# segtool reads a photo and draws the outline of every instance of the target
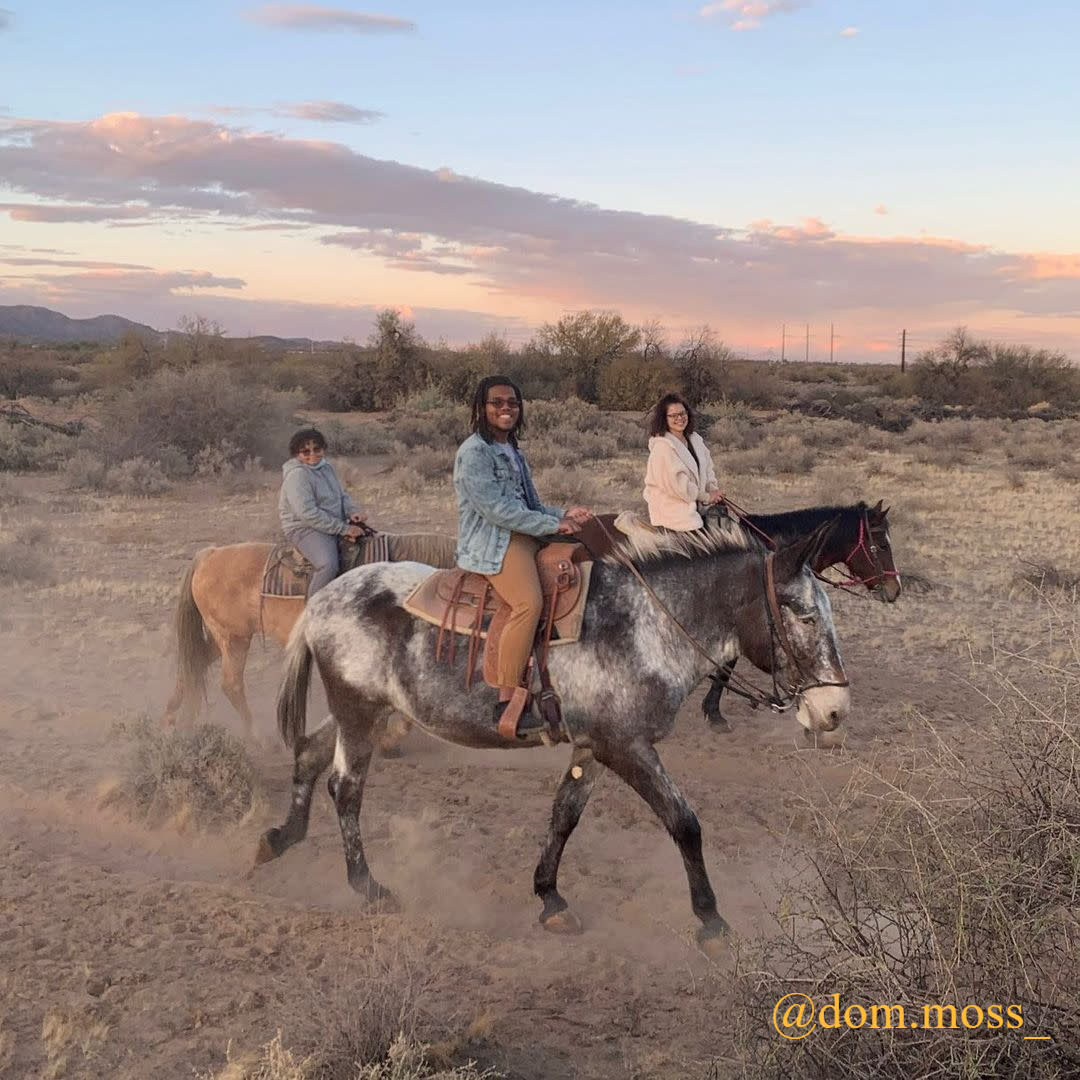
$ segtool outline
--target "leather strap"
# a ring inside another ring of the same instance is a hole
[[[518,724],[530,697],[528,689],[523,686],[517,686],[499,721],[498,730],[500,735],[509,740],[516,739]]]

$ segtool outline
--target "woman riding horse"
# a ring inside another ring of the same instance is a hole
[[[279,517],[284,535],[315,567],[307,592],[310,597],[336,577],[340,569],[338,537],[354,541],[362,537],[365,518],[345,491],[333,467],[325,455],[327,445],[325,436],[314,427],[302,429],[293,434],[289,444],[290,458],[282,466],[283,479],[279,499]]]

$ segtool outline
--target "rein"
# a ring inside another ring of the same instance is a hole
[[[782,696],[776,673],[776,642],[779,638],[781,647],[803,679],[808,678],[793,650],[782,619],[778,598],[776,594],[773,567],[775,548],[774,544],[772,549],[765,554],[763,587],[766,595],[766,611],[770,627],[770,645],[773,659],[772,668],[773,693],[768,695],[748,680],[731,672],[728,676],[728,690],[745,699],[755,708],[759,705],[765,705],[778,712],[787,711],[795,704],[800,693],[817,686],[845,686],[849,683],[823,683],[811,681],[792,690],[786,691],[787,697]],[[618,543],[601,520],[595,519],[611,545],[612,553],[616,560],[630,572],[658,607],[670,620],[698,654],[706,660],[718,673],[724,669],[699,643],[661,599],[631,560],[620,551]],[[730,684],[736,679],[743,684],[741,688]]]

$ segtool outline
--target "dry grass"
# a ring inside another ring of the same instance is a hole
[[[974,658],[973,681],[983,695],[987,716],[973,720],[960,738],[947,738],[927,718],[926,737],[907,762],[877,762],[861,767],[839,799],[817,790],[805,804],[817,839],[800,878],[792,879],[784,909],[777,914],[781,935],[758,941],[740,978],[737,1016],[743,1076],[803,1078],[1009,1077],[1054,1078],[1080,1071],[1080,929],[1075,914],[1080,898],[1080,722],[1073,701],[1080,682],[1080,643],[1076,624],[1049,605],[1047,638],[1022,654],[1000,650]],[[1020,1032],[975,1027],[938,1030],[921,1022],[918,1030],[819,1028],[799,1042],[780,1039],[772,1026],[773,1007],[783,994],[806,993],[821,1005],[837,993],[845,1006],[903,1005],[906,1016],[921,1019],[923,1005],[1017,1005],[1022,1011],[1024,1033],[1050,1036],[1049,1042],[1026,1042]]]
[[[145,714],[133,722],[115,724],[113,735],[126,744],[127,753],[119,782],[104,795],[103,804],[123,808],[133,819],[153,825],[169,824],[206,830],[236,825],[265,808],[265,797],[255,769],[242,742],[221,729],[208,724],[190,730],[166,729]]]
[[[30,522],[16,529],[12,533],[0,532],[0,584],[7,583],[22,585],[48,585],[55,579],[55,571],[50,552],[50,532],[41,522]]]

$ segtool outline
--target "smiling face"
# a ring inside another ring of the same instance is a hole
[[[668,431],[679,436],[684,436],[688,424],[689,418],[686,408],[680,403],[670,403],[666,408],[666,419]]]
[[[303,464],[311,466],[317,465],[323,458],[325,451],[325,447],[313,440],[307,440],[298,450],[296,456],[299,461]]]
[[[520,416],[521,404],[513,387],[504,384],[490,386],[485,397],[485,414],[488,425],[494,431],[509,435],[517,425]]]

